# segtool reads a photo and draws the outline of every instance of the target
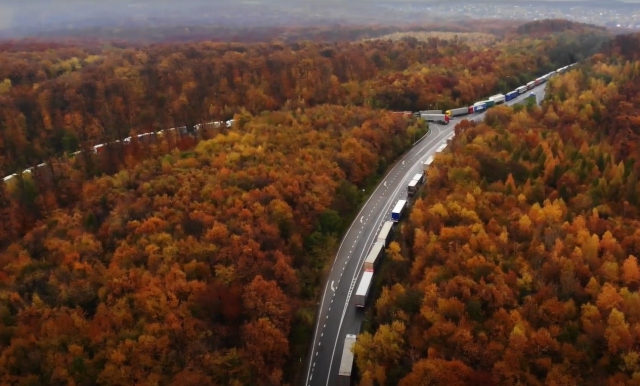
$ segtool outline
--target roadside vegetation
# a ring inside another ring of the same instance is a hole
[[[474,124],[467,121],[457,126],[454,142],[435,159],[428,171],[426,191],[416,202],[399,234],[400,251],[394,253],[383,276],[383,290],[375,305],[370,330],[359,335],[355,350],[361,385],[416,385],[428,378],[432,384],[467,385],[635,384],[640,372],[637,348],[640,341],[640,270],[637,259],[640,254],[640,165],[638,115],[640,84],[638,54],[640,35],[618,37],[603,53],[549,82],[546,101],[541,107],[495,108],[487,113],[484,123]]]

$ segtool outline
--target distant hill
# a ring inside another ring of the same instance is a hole
[[[555,33],[567,31],[583,31],[587,30],[600,31],[606,31],[606,27],[595,26],[591,24],[580,23],[562,19],[548,19],[546,20],[534,21],[522,25],[516,29],[517,33],[525,35],[538,34],[547,35],[550,33]]]

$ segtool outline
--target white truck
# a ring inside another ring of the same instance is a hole
[[[354,355],[352,351],[351,352],[353,346],[357,339],[357,336],[353,334],[347,334],[344,343],[342,357],[340,365],[339,372],[338,386],[350,386],[354,360]]]
[[[421,114],[420,117],[426,121],[429,122],[433,122],[441,124],[445,124],[445,125],[449,123],[450,119],[446,114]]]
[[[383,225],[377,238],[377,242],[381,242],[382,243],[386,246],[388,246],[390,240],[391,232],[395,223],[391,221],[386,221]]]
[[[392,211],[391,216],[391,220],[395,222],[399,221],[403,211],[407,202],[406,200],[399,200],[398,202]]]
[[[417,192],[419,184],[418,180],[412,179],[409,183],[407,187],[407,194],[410,196],[414,195]]]
[[[373,271],[365,271],[356,292],[355,297],[355,301],[356,307],[362,308],[365,307],[366,302],[370,289],[372,281],[373,275]]]
[[[502,94],[497,94],[490,97],[489,100],[493,101],[495,104],[496,105],[501,104],[505,102],[505,96]]]
[[[375,242],[372,247],[364,263],[364,267],[365,271],[369,271],[373,272],[375,267],[380,260],[380,258],[384,250],[385,244],[380,242]]]
[[[419,173],[421,174],[416,174],[408,185],[407,190],[409,196],[413,195],[418,191],[420,186],[423,182],[423,174]]]
[[[429,156],[429,158],[425,161],[423,165],[423,169],[426,174],[427,171],[429,166],[430,166],[434,159],[434,156]]]

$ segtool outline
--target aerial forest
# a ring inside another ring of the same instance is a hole
[[[289,44],[273,43],[246,44],[205,42],[178,44],[160,44],[138,47],[114,43],[78,42],[71,44],[26,41],[0,42],[0,176],[18,173],[19,189],[13,199],[6,193],[1,215],[11,219],[0,232],[0,246],[29,230],[34,223],[53,211],[75,204],[82,181],[104,173],[111,174],[146,157],[155,157],[171,148],[188,149],[200,140],[212,138],[222,130],[193,130],[198,124],[231,119],[238,113],[258,115],[265,111],[290,110],[326,104],[395,110],[447,109],[472,103],[495,92],[511,90],[540,74],[589,56],[609,35],[599,28],[575,24],[572,30],[563,25],[532,23],[525,36],[514,32],[502,41],[487,47],[470,45],[463,39],[430,38],[423,41],[410,37],[395,42],[389,39],[369,41],[325,43],[303,41]],[[108,154],[90,155],[93,146],[145,133],[156,133],[174,127],[186,127],[185,131],[164,137],[154,146],[138,141],[127,149],[113,149]],[[40,165],[32,174],[21,171]]]
[[[17,176],[0,185],[0,380],[9,385],[283,385],[296,383],[311,337],[319,289],[343,232],[372,188],[394,160],[429,130],[425,122],[396,111],[461,107],[493,93],[513,89],[535,76],[590,56],[609,36],[604,30],[578,24],[562,25],[535,23],[524,32],[514,31],[490,46],[434,37],[337,42],[193,43],[138,45],[119,42],[0,41],[0,173]],[[500,379],[542,379],[542,372],[565,377],[575,373],[556,366],[582,366],[604,374],[626,362],[633,368],[633,282],[635,262],[631,229],[637,203],[633,198],[635,142],[628,106],[633,106],[636,65],[601,62],[552,81],[551,103],[542,110],[518,111],[497,107],[482,125],[460,125],[452,152],[439,157],[429,175],[427,195],[417,204],[403,231],[389,279],[399,283],[386,289],[376,307],[376,333],[358,345],[357,362],[365,382],[413,384],[410,375],[429,365],[451,373],[451,381],[475,372]],[[546,344],[535,367],[523,370],[513,352],[523,356],[537,338]],[[154,141],[136,140],[94,154],[93,146],[143,133],[163,131]],[[574,348],[583,345],[593,351],[610,340],[617,351],[599,359]],[[509,360],[496,371],[477,362],[493,358]],[[378,340],[391,339],[398,349],[393,353],[375,348]],[[582,288],[585,275],[595,275],[589,291]],[[458,346],[447,334],[466,333]],[[230,126],[199,124],[234,119]],[[512,348],[509,336],[516,325],[519,334]],[[625,112],[626,121],[606,109]],[[612,314],[616,328],[606,333]],[[592,307],[580,320],[581,307]],[[592,324],[584,333],[581,319]]]
[[[354,348],[361,386],[376,385],[640,385],[640,197],[640,117],[640,62],[637,58],[640,36],[619,36],[600,53],[568,72],[550,79],[545,102],[541,107],[497,107],[488,112],[483,123],[461,122],[448,149],[437,156],[427,173],[427,185],[387,253],[380,295],[372,311],[372,319]]]

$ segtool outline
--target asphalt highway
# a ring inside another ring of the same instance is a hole
[[[346,334],[358,334],[364,317],[363,311],[355,307],[354,294],[362,274],[364,261],[384,222],[390,219],[390,212],[398,201],[407,197],[407,186],[415,174],[422,172],[424,162],[438,151],[439,147],[453,137],[455,125],[464,119],[479,121],[484,118],[484,112],[452,119],[448,125],[429,124],[430,132],[419,140],[392,168],[376,188],[362,208],[343,238],[323,292],[319,307],[319,312],[314,333],[313,344],[308,357],[304,384],[310,386],[325,386],[337,384],[344,341]],[[543,99],[546,82],[505,104],[512,105],[521,102],[533,92],[539,104]],[[408,216],[409,210],[405,209],[403,218]],[[371,305],[372,299],[367,299],[367,307]]]

